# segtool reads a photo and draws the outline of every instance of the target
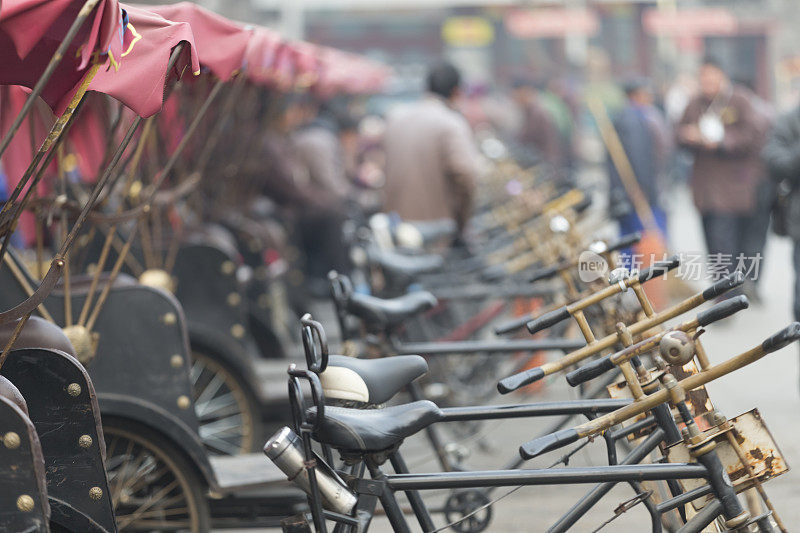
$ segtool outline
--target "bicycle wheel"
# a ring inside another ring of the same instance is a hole
[[[210,514],[205,492],[205,484],[193,467],[175,446],[158,433],[147,426],[127,420],[110,417],[102,419],[107,451],[106,467],[110,492],[119,531],[139,531],[156,532],[179,531],[195,533],[204,533],[210,531]]]
[[[256,452],[263,432],[258,403],[254,395],[244,383],[241,378],[222,362],[194,348],[191,355],[192,363],[190,375],[192,383],[195,409],[199,423],[199,435],[211,455],[233,455]]]

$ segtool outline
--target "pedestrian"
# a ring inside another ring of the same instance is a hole
[[[779,204],[780,209],[773,211],[773,226],[779,234],[788,235],[794,242],[793,260],[795,275],[794,300],[794,312],[795,320],[800,320],[800,105],[794,109],[778,118],[765,146],[762,154],[768,170],[770,179],[783,194]]]
[[[386,182],[384,190],[384,210],[397,213],[405,221],[437,221],[449,220],[455,222],[459,237],[463,235],[473,210],[476,182],[479,172],[479,160],[472,133],[464,117],[454,110],[455,101],[459,98],[461,79],[459,71],[451,64],[443,63],[431,68],[427,76],[427,93],[419,100],[388,115],[384,138],[384,146],[386,161]]]
[[[694,158],[690,182],[694,203],[701,216],[708,256],[709,272],[719,276],[739,269],[752,279],[758,272],[760,257],[748,257],[747,229],[756,209],[756,190],[759,180],[759,142],[762,137],[759,116],[746,92],[732,83],[718,62],[712,58],[705,58],[699,70],[699,93],[689,102],[677,128],[678,144],[690,151]]]
[[[622,108],[613,118],[613,123],[638,184],[650,206],[663,237],[667,236],[667,218],[661,198],[663,193],[665,177],[673,146],[671,134],[661,111],[653,105],[653,94],[648,80],[641,78],[632,78],[623,85],[627,100]],[[617,167],[609,156],[608,161],[609,185],[609,208],[612,215],[618,221],[620,233],[624,235],[645,229],[621,180]]]
[[[522,120],[518,141],[522,147],[531,151],[542,160],[559,170],[563,165],[562,142],[558,128],[551,114],[545,106],[539,90],[533,81],[523,77],[518,77],[513,82],[513,89],[512,96],[519,109]]]

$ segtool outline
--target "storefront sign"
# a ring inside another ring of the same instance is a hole
[[[479,17],[468,17],[450,17],[442,24],[442,37],[446,44],[457,47],[483,47],[491,44],[494,40],[494,29],[491,23],[486,19]]]
[[[504,18],[505,27],[510,34],[521,39],[550,38],[563,38],[570,35],[592,36],[598,31],[599,25],[598,17],[595,13],[585,9],[541,8],[543,9],[514,9],[509,11]]]

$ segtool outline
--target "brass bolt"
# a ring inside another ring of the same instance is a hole
[[[177,317],[174,312],[169,312],[162,315],[161,320],[165,325],[174,325],[177,321]]]
[[[243,338],[245,334],[245,329],[243,325],[237,323],[232,325],[230,329],[231,333],[234,338],[239,339]]]
[[[177,402],[178,407],[183,410],[188,409],[190,406],[190,401],[187,395],[182,395],[178,397]]]
[[[183,364],[184,361],[182,356],[178,354],[173,354],[170,359],[170,363],[173,368],[180,368],[184,365]]]
[[[84,449],[88,448],[92,445],[93,441],[93,440],[90,435],[84,434],[79,437],[78,442],[79,446]]]
[[[92,486],[89,491],[89,498],[96,501],[101,499],[103,495],[103,492],[101,488],[97,486]]]
[[[228,260],[227,260],[222,263],[221,268],[221,272],[226,275],[232,275],[235,271],[235,265],[232,261]]]
[[[234,307],[238,306],[241,302],[241,297],[239,293],[235,292],[230,292],[232,293],[229,293],[226,299],[227,303],[230,307]]]
[[[67,387],[67,392],[70,396],[75,397],[76,397],[81,394],[82,388],[81,390],[81,386],[77,383],[70,383]]]
[[[26,494],[18,496],[16,503],[18,510],[22,512],[29,512],[33,510],[34,506],[34,501],[32,497]]]
[[[7,433],[3,437],[3,443],[7,449],[15,449],[19,447],[21,443],[21,439],[18,433],[12,431]]]

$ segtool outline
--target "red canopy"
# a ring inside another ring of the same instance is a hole
[[[375,92],[381,90],[390,75],[390,69],[383,65],[369,60],[363,57],[328,47],[317,47],[319,58],[319,74],[314,90],[323,94],[329,94],[340,92],[355,94]]]
[[[168,75],[167,68],[172,49],[183,41],[187,45],[182,58],[176,66],[176,72],[179,77],[186,66],[190,66],[192,73],[199,74],[200,68],[192,30],[187,23],[170,21],[157,14],[138,7],[121,4],[128,17],[128,29],[125,33],[123,46],[124,50],[118,70],[111,69],[99,72],[90,84],[88,89],[110,95],[120,101],[142,117],[150,117],[162,108],[166,80]]]
[[[391,71],[385,66],[360,56],[335,49],[306,42],[285,42],[277,33],[265,28],[255,26],[245,57],[245,70],[248,80],[254,83],[284,90],[295,88],[311,88],[315,91],[325,94],[331,94],[336,92],[363,93],[379,91],[385,83]]]
[[[35,85],[84,4],[86,0],[5,0],[0,5],[0,85],[20,85],[31,88]],[[42,97],[54,109],[67,93],[73,92],[89,65],[93,54],[108,55],[117,60],[122,52],[122,13],[116,0],[99,0],[97,5],[82,26],[43,92]],[[98,58],[104,62],[106,58]]]
[[[142,6],[169,20],[179,22],[185,22],[190,25],[194,36],[198,54],[201,65],[209,69],[216,76],[226,82],[237,71],[242,68],[248,48],[248,44],[253,36],[253,29],[239,25],[217,14],[189,2],[181,2],[176,4],[152,6]]]
[[[279,50],[281,46],[282,40],[279,34],[266,28],[256,26],[253,31],[249,41],[245,56],[244,64],[246,77],[252,82],[261,85],[267,85],[273,81],[272,70]]]

